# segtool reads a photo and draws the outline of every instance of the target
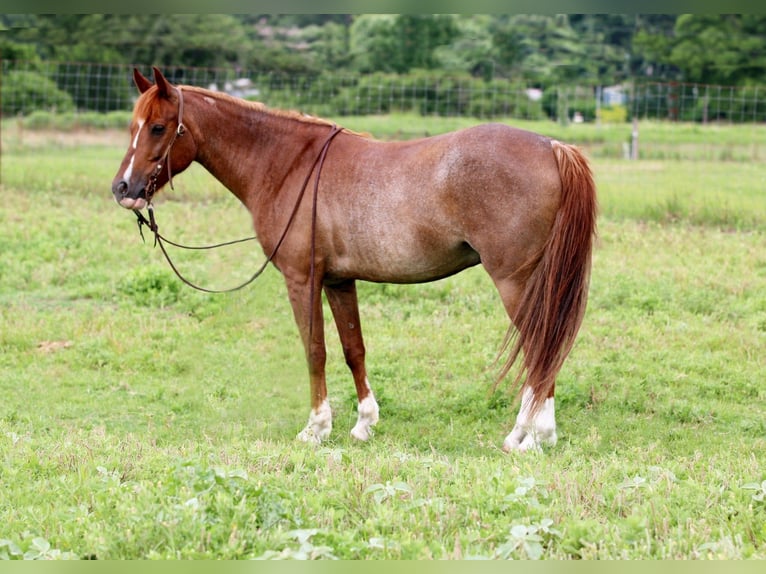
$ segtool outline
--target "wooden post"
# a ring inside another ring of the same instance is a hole
[[[638,141],[639,137],[638,120],[634,114],[632,125],[631,154],[631,160],[638,160]]]

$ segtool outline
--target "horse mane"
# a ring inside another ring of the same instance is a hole
[[[295,110],[287,110],[272,108],[261,102],[248,100],[230,95],[224,92],[214,91],[196,86],[186,85],[176,86],[186,92],[191,92],[215,99],[231,103],[235,105],[270,115],[294,120],[305,123],[326,126],[335,126],[334,122],[318,117]],[[136,104],[135,114],[144,117],[148,116],[152,98],[148,97],[140,97]],[[344,131],[361,137],[371,138],[370,134],[358,132],[344,128]],[[147,94],[154,93],[154,90],[148,90]]]

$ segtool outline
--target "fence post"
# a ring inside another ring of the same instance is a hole
[[[703,125],[708,125],[709,101],[709,86],[705,85],[705,91],[703,103],[703,114],[702,121]]]
[[[600,128],[601,124],[601,108],[602,90],[602,86],[598,85],[596,89],[595,114],[596,126]]]
[[[638,160],[638,145],[639,135],[638,120],[636,116],[634,115],[632,123],[631,148],[631,160]]]

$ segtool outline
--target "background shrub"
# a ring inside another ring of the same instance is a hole
[[[75,106],[72,98],[67,92],[60,90],[53,81],[38,73],[29,71],[9,71],[4,78],[0,90],[0,98],[2,102],[2,115],[28,114],[36,110],[51,110],[61,112],[73,111]]]

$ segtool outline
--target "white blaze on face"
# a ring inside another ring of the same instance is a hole
[[[132,143],[133,152],[128,165],[123,174],[121,179],[129,186],[133,170],[135,158],[135,151],[137,148],[139,136],[145,123],[145,119],[139,119],[137,122],[138,127]],[[124,197],[118,200],[120,205],[127,209],[143,209],[148,204],[144,198],[134,198]]]
[[[507,452],[514,450],[524,451],[529,450],[540,450],[542,444],[555,445],[557,441],[554,401],[553,397],[547,398],[536,414],[532,417],[530,407],[532,400],[532,392],[526,387],[523,393],[521,407],[514,427],[511,432],[506,438],[503,445],[503,450]]]
[[[138,128],[135,136],[132,143],[132,147],[134,152],[131,156],[130,162],[123,175],[122,180],[129,184],[132,173],[135,157],[135,151],[137,147],[139,136],[143,127],[145,123],[144,119],[137,120]]]

